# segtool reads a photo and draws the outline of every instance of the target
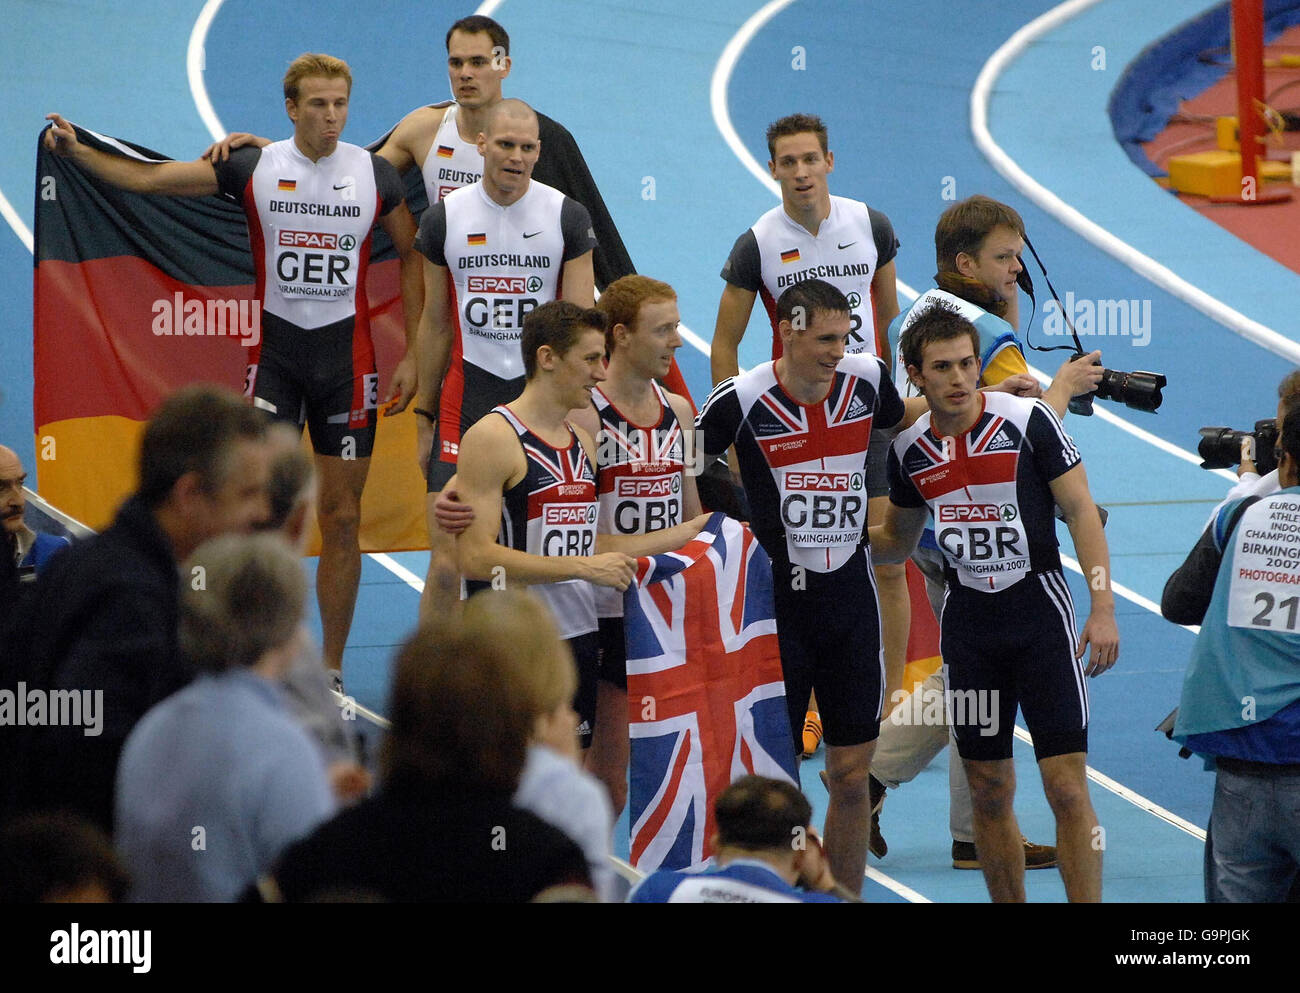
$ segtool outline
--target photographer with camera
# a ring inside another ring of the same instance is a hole
[[[1016,210],[984,195],[975,195],[948,208],[940,217],[935,232],[937,274],[935,287],[925,292],[890,324],[889,336],[895,357],[900,356],[899,340],[910,324],[936,301],[946,302],[974,324],[980,334],[981,386],[997,384],[1013,375],[1029,373],[1019,332],[1019,291],[1026,280],[1020,256],[1025,246],[1023,221]],[[1076,362],[1073,356],[1062,364],[1046,392],[1036,387],[1022,394],[1043,397],[1061,418],[1065,416],[1070,399],[1092,393],[1103,379],[1099,350]],[[895,363],[895,383],[914,395],[900,357]]]
[[[1217,769],[1205,868],[1208,902],[1280,902],[1286,899],[1300,869],[1300,824],[1295,817],[1295,798],[1300,789],[1300,402],[1285,403],[1278,412],[1277,491],[1224,503],[1187,558],[1166,584],[1161,603],[1162,616],[1178,624],[1201,624],[1183,686],[1173,737]]]
[[[1238,431],[1223,427],[1205,427],[1200,430],[1202,438],[1197,449],[1203,460],[1202,469],[1226,468],[1236,464],[1239,481],[1209,516],[1212,522],[1228,502],[1246,497],[1263,497],[1278,492],[1280,485],[1274,449],[1284,425],[1286,407],[1300,404],[1300,368],[1289,373],[1279,384],[1276,419],[1256,421],[1254,432]]]

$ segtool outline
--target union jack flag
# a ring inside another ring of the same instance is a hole
[[[631,861],[641,871],[699,866],[712,854],[713,800],[732,780],[749,773],[798,782],[793,739],[788,720],[775,622],[770,560],[747,527],[717,512],[697,537],[677,552],[639,559],[636,581],[625,594],[629,719],[631,743],[630,786]]]

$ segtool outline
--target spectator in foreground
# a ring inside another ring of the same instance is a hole
[[[12,535],[14,542],[13,554],[19,567],[31,566],[39,571],[52,556],[70,544],[69,539],[62,536],[36,532],[25,523],[24,518],[26,500],[24,490],[27,474],[17,453],[4,445],[0,446],[0,529]]]
[[[513,802],[560,830],[582,848],[597,895],[605,902],[615,899],[616,878],[610,861],[614,816],[609,796],[601,781],[579,766],[578,716],[571,704],[576,688],[576,677],[570,649],[563,642],[548,609],[536,597],[515,592],[483,592],[465,602],[465,622],[491,631],[510,651],[512,690],[533,703],[533,727],[524,767]]]
[[[20,675],[31,689],[102,692],[102,733],[88,737],[81,726],[29,727],[18,766],[26,775],[15,787],[20,810],[73,810],[111,834],[114,784],[120,750],[133,726],[148,709],[187,683],[194,673],[180,660],[177,643],[179,600],[178,564],[207,539],[229,532],[247,532],[266,515],[266,415],[229,390],[205,384],[186,388],[166,399],[144,427],[139,456],[139,484],[107,530],[53,557],[28,599],[30,616],[12,652],[23,659]]]
[[[719,795],[715,804],[716,854],[701,871],[657,871],[646,878],[629,894],[628,903],[835,903],[857,899],[835,883],[811,823],[811,806],[796,786],[787,782],[751,775],[738,779]]]
[[[378,793],[335,817],[287,851],[272,874],[258,883],[261,899],[306,902],[339,892],[401,902],[526,902],[563,886],[590,895],[591,879],[582,851],[559,830],[511,803],[540,710],[536,700],[518,681],[518,643],[511,645],[491,628],[499,618],[485,610],[457,624],[441,621],[421,628],[399,651],[389,707],[392,723],[382,757],[382,786]],[[552,632],[528,633],[527,638],[555,640]],[[512,592],[498,596],[528,596]]]
[[[225,536],[202,545],[186,564],[179,637],[185,654],[206,674],[147,713],[131,733],[122,752],[116,794],[117,846],[133,876],[132,902],[215,902],[235,900],[290,845],[332,814],[335,807],[322,758],[311,739],[290,714],[280,683],[301,646],[306,583],[299,559],[277,535]]]
[[[332,789],[340,803],[351,803],[367,793],[372,782],[369,773],[356,761],[354,737],[343,718],[338,695],[343,691],[339,672],[325,667],[319,645],[303,626],[298,651],[282,681],[291,714],[317,743],[328,770]],[[268,492],[269,516],[259,530],[279,534],[299,556],[305,552],[318,487],[312,459],[302,447],[300,436],[288,425],[276,423],[268,431],[270,458]]]

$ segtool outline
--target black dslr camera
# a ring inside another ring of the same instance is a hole
[[[1094,392],[1070,399],[1068,407],[1070,412],[1083,416],[1092,416],[1094,398],[1122,403],[1130,408],[1147,412],[1156,412],[1163,401],[1162,390],[1167,384],[1167,378],[1162,374],[1143,371],[1126,372],[1104,369],[1102,380]],[[1065,314],[1065,308],[1051,283],[1044,266],[1028,238],[1024,237],[1025,243],[1042,273],[1052,296]],[[1033,282],[1027,268],[1023,267],[1017,277],[1017,282],[1030,298],[1036,308]],[[1065,321],[1073,336],[1075,359],[1084,357],[1085,353],[1077,332],[1066,315]],[[1028,330],[1026,330],[1026,343],[1037,351],[1050,351],[1056,348],[1041,348],[1028,341]],[[1032,323],[1032,316],[1026,327]],[[1067,345],[1060,348],[1069,350]]]
[[[1072,398],[1069,403],[1070,412],[1084,416],[1091,416],[1094,398],[1122,403],[1132,409],[1150,412],[1158,411],[1163,399],[1161,390],[1168,384],[1165,375],[1145,371],[1123,372],[1103,368],[1102,379],[1093,393]],[[1077,353],[1074,360],[1084,357],[1082,353]]]
[[[1202,427],[1199,432],[1201,439],[1198,445],[1198,453],[1202,459],[1201,467],[1205,469],[1228,468],[1239,464],[1242,459],[1241,451],[1243,440],[1251,439],[1253,450],[1252,459],[1261,475],[1265,475],[1277,468],[1275,450],[1279,437],[1277,421],[1271,418],[1255,422],[1254,431],[1240,431],[1225,427],[1212,426]]]

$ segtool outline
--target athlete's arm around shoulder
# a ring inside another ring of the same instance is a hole
[[[1049,483],[1053,498],[1062,510],[1073,541],[1080,566],[1087,581],[1091,600],[1090,612],[1080,636],[1076,658],[1080,658],[1091,648],[1085,673],[1089,676],[1097,676],[1115,664],[1119,651],[1119,637],[1115,617],[1107,544],[1099,514],[1090,493],[1083,464],[1079,462]]]
[[[422,166],[449,104],[420,107],[404,116],[376,153],[391,163],[399,173],[404,173],[414,166]]]
[[[136,193],[160,195],[197,196],[216,194],[219,190],[217,175],[211,162],[201,159],[191,162],[168,161],[155,163],[107,153],[79,142],[73,126],[58,114],[54,113],[46,116],[52,123],[43,136],[45,147],[54,154],[70,159],[100,179],[114,186]]]
[[[634,573],[635,561],[624,555],[598,555],[586,557],[540,556],[501,546],[496,541],[504,492],[522,479],[527,471],[527,463],[512,427],[499,415],[489,414],[471,427],[462,440],[457,461],[457,488],[463,501],[475,509],[475,518],[456,540],[458,569],[469,579],[492,580],[498,567],[504,569],[506,582],[525,585],[579,579],[620,589],[626,588]]]

